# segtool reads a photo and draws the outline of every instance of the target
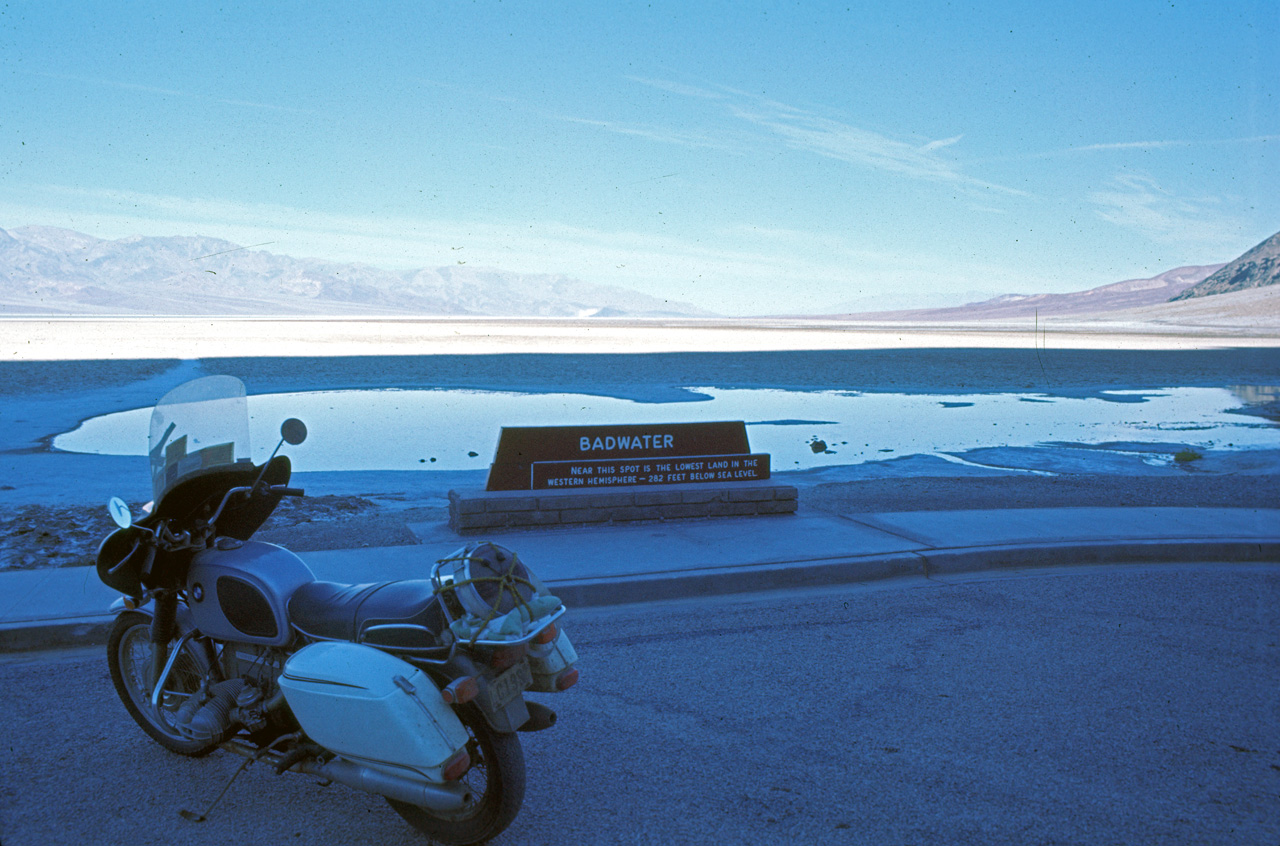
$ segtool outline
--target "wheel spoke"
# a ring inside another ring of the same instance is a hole
[[[473,765],[461,779],[473,796],[473,802],[455,814],[443,814],[392,800],[387,800],[409,823],[438,842],[449,844],[472,844],[486,841],[503,831],[517,815],[524,793],[524,762],[518,738],[512,734],[501,735],[492,731],[477,710],[459,714],[470,737],[465,747]]]
[[[151,641],[151,619],[140,613],[127,611],[117,619],[108,642],[108,662],[116,689],[132,718],[155,740],[172,751],[193,756],[203,755],[215,748],[218,743],[190,739],[177,730],[175,721],[176,711],[201,687],[203,676],[201,657],[187,644],[174,643],[171,647],[178,650],[157,706],[152,706],[153,682],[153,645]]]

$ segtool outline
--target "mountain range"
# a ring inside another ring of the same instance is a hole
[[[1010,294],[954,307],[854,313],[837,315],[839,319],[874,321],[903,321],[946,322],[1000,320],[1042,317],[1101,317],[1143,310],[1143,319],[1160,320],[1160,305],[1220,294],[1235,293],[1280,283],[1280,233],[1277,233],[1230,263],[1179,267],[1153,277],[1127,280],[1082,291],[1062,294]],[[1274,316],[1279,298],[1267,295],[1236,304],[1245,309],[1262,309],[1255,317]],[[1192,313],[1185,309],[1163,310],[1187,316]]]
[[[1163,303],[1192,287],[1225,265],[1214,265],[1180,267],[1150,278],[1126,280],[1083,291],[1063,294],[1009,294],[982,301],[953,307],[855,313],[838,317],[859,320],[910,321],[947,321],[998,320],[1050,315],[1056,317],[1096,314]]]
[[[26,226],[0,231],[0,315],[205,315],[306,316],[715,317],[690,303],[667,301],[622,287],[591,284],[565,275],[516,273],[497,269],[458,265],[394,272],[366,265],[280,255],[208,237],[128,237],[109,241],[59,227]],[[1068,294],[1010,294],[955,307],[831,314],[830,318],[875,321],[970,321],[1103,315],[1280,283],[1280,236],[1279,232],[1230,263],[1179,267],[1150,278],[1128,280]]]
[[[591,284],[565,275],[520,273],[458,265],[394,272],[365,265],[279,255],[208,237],[129,237],[109,241],[60,227],[26,226],[0,231],[0,314],[229,315],[455,316],[638,317],[711,315],[688,303],[667,301],[622,287]]]
[[[1176,301],[1267,286],[1280,283],[1280,233],[1277,233],[1233,261],[1224,266],[1202,281],[1172,298]]]

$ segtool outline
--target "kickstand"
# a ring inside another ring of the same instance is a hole
[[[178,813],[186,820],[193,822],[203,822],[207,820],[207,816],[221,800],[237,777],[250,765],[257,760],[257,756],[247,759],[237,768],[222,790],[202,814],[196,814],[190,810],[182,809]]]
[[[189,810],[179,809],[180,816],[191,822],[203,822],[208,819],[208,815],[221,800],[239,775],[250,765],[269,753],[278,745],[295,740],[301,736],[299,732],[279,737],[267,746],[260,749],[251,756],[246,758],[242,764],[238,767],[222,790],[202,814],[197,814]]]

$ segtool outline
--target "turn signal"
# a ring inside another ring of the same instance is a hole
[[[556,677],[555,686],[557,691],[564,691],[576,684],[579,677],[579,671],[575,668],[569,668],[561,673]]]
[[[531,640],[534,645],[542,645],[552,641],[558,636],[558,630],[553,622]]]
[[[450,705],[460,705],[472,701],[479,693],[479,685],[477,677],[463,677],[453,681],[441,691],[444,702]]]
[[[446,763],[442,773],[443,777],[446,781],[455,781],[462,777],[470,769],[471,763],[469,756],[465,748],[458,752]]]

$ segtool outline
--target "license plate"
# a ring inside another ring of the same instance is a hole
[[[523,660],[489,682],[490,694],[495,708],[501,708],[533,684],[532,674],[527,661]]]

